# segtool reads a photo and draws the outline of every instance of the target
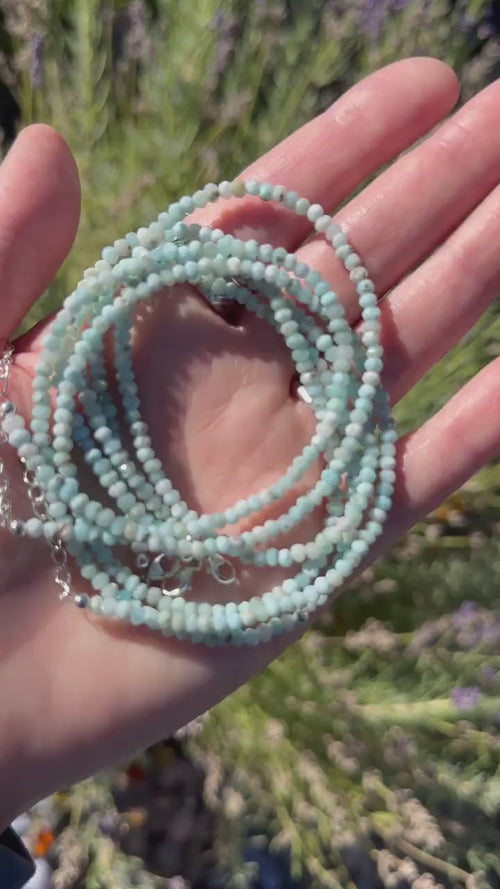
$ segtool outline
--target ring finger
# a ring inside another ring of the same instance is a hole
[[[336,214],[336,220],[342,224],[350,241],[363,258],[380,297],[414,268],[441,243],[500,181],[500,129],[490,127],[500,100],[500,84],[496,83],[483,91],[438,128],[433,135],[397,161]],[[319,235],[306,244],[299,252],[300,259],[321,272],[341,297],[351,323],[357,321],[359,313],[352,289],[330,245]],[[332,205],[325,207],[331,213]]]

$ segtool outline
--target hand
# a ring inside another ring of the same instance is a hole
[[[252,165],[246,174],[292,188],[333,212],[360,183],[390,161],[394,162],[336,214],[385,299],[382,304],[385,382],[394,403],[469,329],[500,289],[500,131],[492,125],[500,99],[500,83],[490,86],[404,156],[393,159],[431,131],[453,107],[459,90],[453,72],[436,60],[412,59],[387,67],[358,84],[329,109]],[[200,714],[272,660],[292,637],[253,649],[207,649],[128,627],[118,632],[59,602],[45,544],[16,538],[3,531],[0,535],[0,824],[54,788],[72,782],[155,741]],[[167,472],[192,507],[211,511],[248,495],[277,478],[312,433],[309,409],[289,393],[293,370],[285,347],[269,327],[245,313],[235,327],[214,313],[195,291],[187,288],[160,295],[140,325],[135,360],[144,413]],[[46,126],[33,126],[22,132],[0,169],[0,338],[6,342],[63,261],[77,229],[80,190],[75,166],[63,140]],[[397,496],[379,553],[499,451],[500,363],[492,362],[425,425],[399,443]],[[285,245],[328,279],[341,296],[353,326],[358,323],[357,308],[345,274],[322,238],[306,243],[308,225],[282,208],[250,201],[215,204],[202,218],[236,234]],[[10,397],[28,415],[31,383],[43,326],[17,340]],[[271,577],[253,574],[243,580],[237,595],[263,593]],[[21,512],[22,484],[14,484],[14,511]]]

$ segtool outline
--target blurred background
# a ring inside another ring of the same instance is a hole
[[[114,769],[47,799],[14,822],[38,862],[30,889],[269,889],[357,887],[361,889],[500,888],[500,466],[494,463],[459,491],[363,576],[326,617],[267,671],[182,732]],[[179,194],[192,192],[206,181],[227,178],[330,103],[351,84],[383,64],[416,54],[432,55],[451,63],[462,82],[462,102],[500,75],[500,0],[233,0],[0,0],[0,122],[5,152],[19,128],[32,121],[49,121],[65,135],[76,157],[82,178],[83,212],[79,236],[69,260],[24,326],[29,326],[70,292],[82,269],[95,261],[102,245],[150,220]],[[396,408],[399,428],[404,433],[440,407],[460,385],[500,351],[499,305],[493,305],[471,334]]]

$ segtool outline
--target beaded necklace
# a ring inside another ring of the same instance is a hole
[[[382,354],[379,314],[374,285],[339,225],[319,206],[278,185],[238,180],[211,184],[171,205],[153,223],[103,249],[100,259],[63,303],[43,342],[33,381],[33,413],[28,427],[10,400],[2,402],[0,412],[3,434],[22,462],[35,515],[27,520],[3,521],[16,534],[46,539],[54,552],[68,551],[94,593],[70,594],[77,606],[97,615],[147,626],[168,636],[209,644],[259,644],[309,618],[353,573],[380,534],[392,502],[395,477],[395,431],[387,395],[381,386]],[[316,419],[315,434],[275,483],[222,511],[201,515],[190,509],[163,471],[143,417],[131,360],[131,336],[134,310],[162,288],[184,282],[196,286],[209,302],[236,301],[276,328],[292,355],[302,392]],[[363,324],[360,336],[350,328],[339,300],[323,277],[283,248],[241,240],[218,229],[183,222],[188,214],[220,198],[242,198],[247,194],[278,203],[306,219],[328,240],[356,288]],[[296,573],[260,596],[228,604],[193,601],[189,597],[194,576],[206,574],[219,584],[238,584],[238,565],[295,569]],[[279,501],[318,459],[323,466],[318,481],[279,517],[257,522],[261,510]],[[311,541],[283,547],[272,545],[276,537],[293,529],[321,504],[325,521]],[[78,451],[113,507],[92,498],[81,487],[73,452]],[[119,409],[109,394],[103,354],[103,337],[112,331],[114,370],[121,402]],[[254,516],[255,524],[240,534],[227,534],[222,529]],[[132,454],[123,441],[118,421],[126,423],[132,444]],[[69,579],[60,579],[64,597],[70,595]],[[120,552],[134,553],[135,571]]]

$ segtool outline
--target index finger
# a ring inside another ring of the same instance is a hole
[[[255,178],[262,182],[282,185],[315,203],[320,203],[327,212],[332,212],[361,182],[428,132],[453,108],[458,96],[458,84],[453,71],[441,61],[427,58],[413,58],[394,63],[370,75],[351,88],[328,109],[293,133],[249,166],[240,176],[244,179]],[[192,214],[190,221],[218,227],[242,237],[252,237],[294,250],[312,230],[308,219],[295,216],[284,207],[247,196],[243,199],[231,199],[218,202]]]

